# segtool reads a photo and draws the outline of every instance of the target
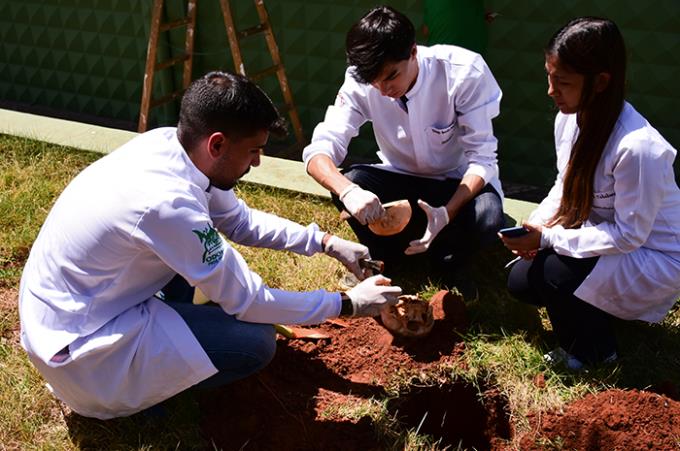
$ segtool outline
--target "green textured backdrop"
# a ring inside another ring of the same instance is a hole
[[[560,26],[573,17],[588,15],[607,17],[615,21],[621,29],[627,46],[629,58],[628,83],[628,99],[676,148],[680,148],[680,93],[676,87],[680,76],[680,0],[658,0],[651,2],[635,0],[569,0],[558,2],[538,0],[487,0],[487,8],[501,14],[490,26],[490,39],[487,60],[504,92],[500,116],[495,122],[496,133],[500,140],[499,155],[502,178],[521,183],[551,185],[555,175],[552,127],[555,114],[552,101],[548,98],[542,50],[550,37]],[[680,178],[680,160],[676,158],[676,179]]]
[[[680,4],[677,0],[638,1],[628,0],[576,0],[557,2],[538,0],[487,0],[486,8],[500,14],[489,27],[489,48],[486,58],[504,92],[500,116],[494,123],[500,141],[499,156],[503,180],[548,187],[554,176],[554,151],[552,143],[552,123],[555,112],[547,95],[541,49],[552,33],[569,18],[580,15],[609,16],[621,26],[630,54],[629,99],[676,147],[680,147],[680,117],[677,113],[680,97],[676,85],[680,73]],[[150,1],[133,2],[118,0],[0,0],[0,106],[125,128],[136,128],[150,20]],[[316,123],[322,119],[327,105],[333,100],[344,73],[344,36],[347,30],[374,2],[359,0],[313,1],[271,0],[266,3],[307,139]],[[199,0],[194,77],[213,69],[233,69],[218,0]],[[252,36],[242,43],[246,67],[251,72],[271,65],[262,36]],[[238,29],[248,28],[258,21],[251,0],[232,1]],[[167,57],[181,52],[184,37],[183,28],[170,33],[161,41],[160,54]],[[404,0],[387,2],[406,13],[419,28],[422,21],[422,0]],[[150,126],[175,124],[177,104],[152,110]],[[180,70],[160,72],[155,87],[157,95],[174,89],[180,82]],[[368,127],[352,145],[352,151],[368,159],[375,149]],[[166,18],[173,19],[183,15],[183,0],[167,0]],[[277,103],[281,96],[274,76],[260,83]]]

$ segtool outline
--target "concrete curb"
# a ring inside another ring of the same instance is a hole
[[[0,133],[23,137],[88,151],[92,151],[106,154],[114,150],[137,135],[133,132],[14,111],[0,108]],[[254,168],[242,179],[246,181],[329,198],[329,193],[305,173],[303,162],[264,156],[260,167]],[[506,198],[504,205],[505,212],[512,224],[527,218],[536,205],[530,202]]]

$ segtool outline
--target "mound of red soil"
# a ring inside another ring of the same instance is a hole
[[[375,436],[377,428],[369,415],[361,414],[355,419],[341,410],[385,396],[384,387],[395,377],[418,376],[445,364],[455,365],[465,348],[460,336],[467,326],[464,302],[449,292],[440,292],[432,299],[435,325],[430,335],[419,338],[394,337],[375,320],[366,318],[326,323],[318,327],[330,338],[313,341],[298,339],[279,339],[276,356],[270,365],[258,374],[220,389],[205,392],[200,399],[204,437],[218,449],[273,450],[371,450],[384,448],[386,439]],[[508,418],[507,400],[491,387],[484,388],[481,400],[476,388],[459,384],[429,387],[414,384],[413,389],[402,393],[387,406],[390,413],[409,427],[442,439],[442,448],[449,445],[455,450],[460,442],[467,448],[500,450],[510,446],[524,450],[562,449],[601,450],[680,449],[680,403],[662,395],[647,392],[614,390],[588,396],[569,405],[561,412],[550,412],[530,415],[531,432],[510,442],[512,433]],[[541,377],[533,381],[539,386],[546,384]]]
[[[220,449],[269,450],[273,449],[320,450],[379,449],[380,445],[370,418],[365,416],[355,422],[333,413],[338,411],[328,407],[365,402],[372,397],[384,396],[383,386],[398,373],[416,375],[445,363],[454,362],[464,349],[460,336],[467,324],[463,299],[444,291],[432,298],[435,324],[429,336],[415,339],[394,337],[374,319],[364,318],[326,323],[318,327],[331,338],[319,340],[279,340],[276,355],[271,364],[258,374],[220,389],[204,393],[200,400],[203,417],[201,422],[205,435]]]
[[[667,450],[680,449],[680,403],[665,396],[643,391],[641,390],[610,390],[587,396],[568,405],[563,412],[549,412],[529,416],[532,432],[522,437],[520,449],[526,450],[565,449],[590,450]]]

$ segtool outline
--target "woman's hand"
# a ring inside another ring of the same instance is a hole
[[[523,223],[522,226],[530,231],[523,236],[511,238],[512,237],[505,237],[499,233],[498,236],[502,240],[504,245],[515,254],[526,259],[532,259],[536,254],[540,246],[542,230],[542,226],[538,225],[532,225],[527,223]]]
[[[512,251],[513,254],[526,260],[532,260],[537,255],[538,251],[539,250],[535,250],[531,251]]]

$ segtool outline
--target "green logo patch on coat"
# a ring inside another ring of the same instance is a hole
[[[217,230],[209,224],[202,230],[192,230],[198,237],[204,247],[204,250],[202,258],[202,262],[212,266],[219,262],[222,258],[224,251],[223,246],[223,242]]]

